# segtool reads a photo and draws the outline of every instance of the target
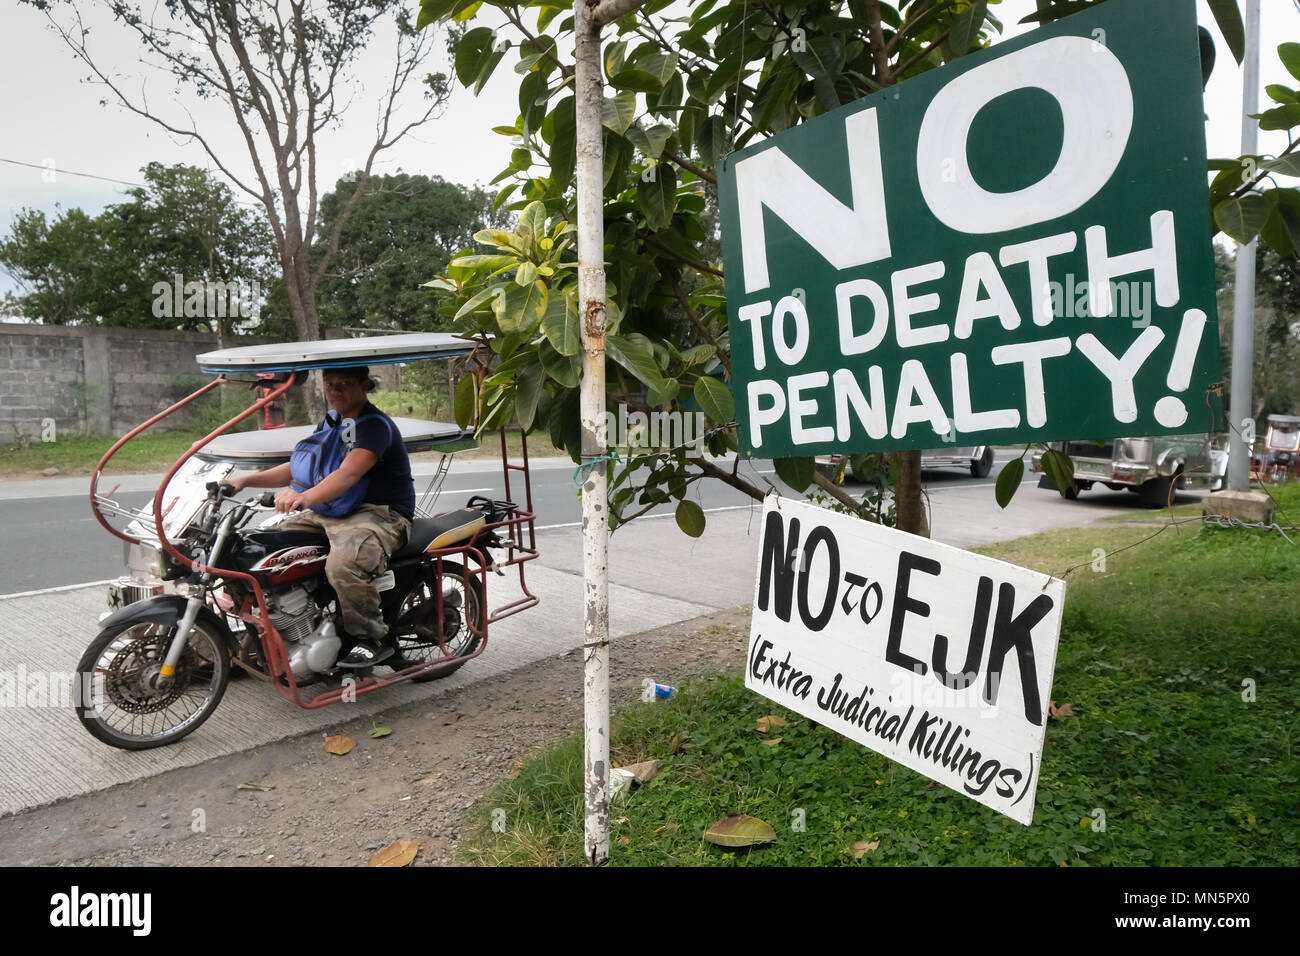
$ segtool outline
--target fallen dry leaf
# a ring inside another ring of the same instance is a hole
[[[623,847],[626,847],[630,845],[630,838],[625,835],[618,840],[618,844]]]
[[[1076,716],[1070,703],[1063,704],[1058,707],[1055,701],[1049,701],[1049,716],[1055,717],[1060,716]]]
[[[707,841],[718,845],[732,847],[745,847],[772,842],[777,838],[773,828],[763,820],[743,814],[738,814],[726,817],[718,821],[704,833],[703,838]]]
[[[859,841],[854,843],[851,849],[855,860],[859,859],[868,852],[878,849],[879,845],[879,841]]]
[[[775,715],[768,715],[757,719],[756,724],[756,730],[762,733],[766,733],[772,728],[786,727],[787,723],[782,717]]]
[[[683,736],[681,732],[677,732],[670,740],[670,752],[675,755],[683,752]]]
[[[418,852],[419,845],[416,841],[399,840],[375,852],[370,859],[369,866],[374,867],[403,867],[410,863]]]
[[[932,780],[927,783],[925,789],[928,791],[939,790],[942,786],[939,782]]]
[[[324,746],[325,752],[337,755],[344,755],[351,751],[356,745],[356,741],[351,738],[344,735],[336,735],[326,737]]]
[[[268,792],[274,789],[274,785],[265,785],[257,783],[241,783],[237,785],[237,790],[244,790],[264,792]]]
[[[762,740],[761,743],[768,746],[774,746],[778,744],[784,738],[780,737],[774,737],[776,738],[766,739]]]
[[[709,778],[707,774],[701,769],[697,768],[694,775],[697,780],[703,781],[707,781]]]
[[[674,822],[662,825],[654,830],[653,832],[657,834],[665,831],[674,830],[679,828],[679,824]]]

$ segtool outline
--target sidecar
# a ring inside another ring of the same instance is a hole
[[[216,379],[127,433],[102,458],[91,480],[91,511],[104,528],[124,541],[128,573],[109,587],[110,614],[101,623],[106,628],[137,619],[176,629],[184,606],[223,633],[233,664],[251,671],[297,705],[313,709],[405,680],[429,680],[452,672],[486,649],[489,625],[539,603],[526,585],[524,565],[538,556],[526,439],[519,464],[510,460],[505,430],[500,429],[504,499],[475,499],[445,515],[435,513],[437,494],[454,452],[467,446],[474,434],[449,423],[395,417],[408,452],[444,452],[419,499],[408,543],[389,560],[407,602],[394,610],[403,626],[416,635],[390,672],[305,698],[257,576],[229,568],[187,544],[186,534],[202,520],[212,526],[222,513],[219,483],[237,468],[268,468],[288,460],[297,441],[314,431],[308,426],[229,434],[238,422],[258,413],[306,379],[308,371],[464,357],[468,365],[486,369],[492,354],[485,338],[469,339],[446,333],[410,333],[224,349],[197,355],[199,367]],[[216,387],[245,386],[255,395],[250,406],[193,445],[165,475],[148,510],[126,508],[98,490],[104,467],[126,442]],[[488,571],[500,573],[516,566],[521,596],[493,608],[488,598]],[[456,576],[475,609],[446,603],[440,582],[445,573]],[[468,636],[454,652],[442,635],[453,616]],[[253,502],[238,502],[240,521],[247,521]],[[160,739],[118,745],[130,748],[157,745]],[[230,599],[231,581],[241,598]],[[473,523],[462,517],[475,508]],[[117,528],[108,518],[125,519]],[[267,520],[277,516],[265,507]]]
[[[169,538],[177,539],[198,515],[206,502],[206,484],[225,480],[238,469],[268,469],[288,461],[296,444],[313,433],[310,425],[221,434],[194,453],[169,482],[164,493],[164,528]],[[111,612],[139,600],[174,591],[180,568],[161,547],[151,516],[130,519],[125,531],[141,540],[136,544],[124,543],[125,574],[108,585],[107,604]],[[477,444],[473,431],[450,423],[403,417],[393,417],[409,454],[446,449],[416,504],[417,518],[433,518],[439,490],[455,452]]]

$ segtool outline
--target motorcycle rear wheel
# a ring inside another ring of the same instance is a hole
[[[169,744],[193,732],[210,716],[220,702],[230,678],[230,654],[221,636],[199,619],[192,628],[170,684],[158,684],[157,674],[177,626],[145,621],[128,622],[102,631],[88,646],[78,664],[78,683],[75,703],[78,719],[93,736],[109,745],[126,750],[145,750]]]
[[[478,649],[481,639],[477,631],[483,628],[484,604],[479,575],[467,574],[460,564],[443,560],[442,584],[444,605],[443,631],[446,655],[438,642],[435,629],[437,609],[435,593],[431,584],[433,569],[427,568],[404,597],[390,631],[398,652],[387,663],[394,671],[433,661],[467,658]],[[422,683],[447,677],[465,664],[461,660],[411,680]]]

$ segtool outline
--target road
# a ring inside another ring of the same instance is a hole
[[[0,595],[107,580],[122,573],[124,544],[101,528],[90,513],[87,497],[88,479],[48,479],[43,482],[0,483],[0,521],[4,545],[0,552]],[[1003,513],[993,503],[993,483],[999,467],[1013,456],[1001,452],[988,479],[973,479],[961,469],[927,470],[924,483],[934,510],[934,536],[940,540],[964,547],[1064,525],[1085,524],[1105,512],[1137,509],[1137,497],[1123,492],[1089,491],[1076,502],[1064,502],[1054,493],[1036,489],[1037,476],[1029,475],[1011,507]],[[539,530],[578,529],[581,518],[571,462],[541,459],[532,470],[533,495]],[[474,494],[503,496],[499,466],[486,461],[456,464],[445,481],[438,505],[442,511],[458,506]],[[705,480],[693,486],[692,495],[709,514],[750,508],[752,499],[722,483]],[[114,498],[132,508],[147,508],[160,476],[128,476]],[[740,473],[763,489],[771,482],[785,494],[794,494],[774,474],[770,461],[742,462]],[[637,536],[637,522],[615,534],[615,541]],[[563,548],[578,541],[575,531],[555,539]],[[429,466],[417,467],[417,490],[427,481]],[[672,507],[661,506],[656,512],[671,522]],[[680,536],[679,543],[690,546],[690,539]],[[112,487],[114,480],[105,480],[104,491]]]

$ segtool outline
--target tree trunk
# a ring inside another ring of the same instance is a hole
[[[896,475],[894,488],[897,529],[926,537],[930,537],[930,530],[921,493],[921,451],[915,450],[888,453],[895,466]]]

